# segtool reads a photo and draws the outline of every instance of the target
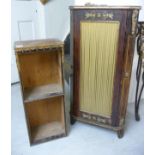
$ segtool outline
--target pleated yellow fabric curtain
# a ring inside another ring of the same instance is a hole
[[[82,21],[80,24],[81,33],[81,37],[80,62],[80,111],[87,112],[94,114],[100,115],[106,117],[111,117],[112,109],[113,86],[115,69],[115,66],[117,47],[120,23],[116,21],[110,22],[86,22]]]

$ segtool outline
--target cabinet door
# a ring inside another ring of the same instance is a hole
[[[127,10],[73,10],[71,18],[72,26],[71,24],[73,43],[72,41],[73,61],[74,72],[73,75],[73,115],[76,117],[80,117],[84,119],[94,120],[100,122],[105,123],[109,125],[118,126],[119,122],[119,113],[122,71],[123,69],[123,57],[125,46],[126,39],[127,21]]]

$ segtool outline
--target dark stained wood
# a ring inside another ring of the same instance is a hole
[[[117,132],[118,138],[122,138],[124,134],[124,129],[119,130]]]
[[[73,51],[73,112],[75,116],[79,116],[79,85],[80,69],[80,58],[79,60],[80,54],[80,28],[79,24],[80,18],[79,20],[80,16],[81,15],[77,15],[81,13],[82,12],[78,12],[73,14],[73,18],[74,22],[73,20],[74,25],[73,30],[74,28],[73,45],[74,43],[73,49],[74,53]]]
[[[97,5],[89,3],[88,3],[84,6],[70,6],[71,11],[73,8],[74,10],[77,9],[81,9],[79,10],[85,9],[83,10],[88,9],[92,9],[90,10],[94,9],[96,10],[99,9],[103,9],[101,10],[106,9],[116,9],[121,10],[119,9],[123,10],[121,9],[128,10],[138,9],[138,10],[142,8],[139,6],[115,6],[101,5]]]
[[[134,25],[136,25],[138,17],[135,15],[136,18],[133,18],[133,14],[134,10],[138,11],[141,7],[106,7],[98,7],[92,6],[94,7],[88,6],[90,7],[71,7],[71,57],[73,54],[73,95],[72,116],[76,119],[85,122],[89,121],[90,124],[95,124],[91,118],[94,117],[90,114],[86,114],[88,117],[83,118],[79,106],[79,92],[80,78],[79,80],[80,74],[80,21],[119,21],[120,25],[118,45],[116,60],[114,83],[112,109],[112,115],[109,120],[110,124],[104,123],[102,124],[106,125],[110,125],[114,129],[118,128],[123,129],[127,103],[129,86],[132,66],[134,48],[135,36],[133,29],[135,28]],[[100,13],[102,14],[106,13],[108,14],[113,13],[113,19],[109,18],[99,17],[101,18],[95,17],[85,18],[85,13],[96,14]],[[121,129],[120,131],[119,133],[122,133]],[[107,119],[103,117],[102,119]],[[104,121],[107,122],[109,121]]]
[[[120,117],[123,118],[125,117],[127,105],[128,97],[130,82],[131,75],[132,65],[133,57],[134,53],[135,37],[130,35],[129,34],[127,41],[126,49],[125,53],[124,64],[123,76],[122,81],[122,87],[121,96],[121,100],[120,104],[121,104],[120,108],[122,107],[122,109],[120,109],[120,114],[121,112]]]
[[[123,106],[125,110],[127,106],[127,105],[130,82],[130,79],[132,67],[133,56],[134,52],[135,38],[136,37],[135,35],[131,35],[132,31],[132,25],[131,21],[132,17],[132,12],[131,10],[127,12],[126,21],[126,26],[124,29],[125,34],[124,39],[124,44],[122,48],[122,54],[119,54],[118,57],[120,57],[121,55],[122,59],[120,61],[120,66],[116,69],[120,68],[121,73],[116,72],[118,73],[115,74],[119,74],[118,77],[120,74],[120,77],[117,82],[119,83],[119,89],[114,90],[114,95],[116,95],[116,94],[120,97],[117,99],[113,99],[113,110],[114,112],[112,117],[114,126],[118,126],[120,124],[120,120],[125,117],[126,109],[125,111],[122,115],[122,111],[121,107]],[[123,99],[125,101],[122,101],[122,97]],[[123,78],[128,78],[128,80],[126,79]],[[122,35],[121,37],[123,37]],[[122,42],[121,43],[122,45]],[[114,86],[115,88],[115,85]]]
[[[119,120],[119,114],[118,116],[119,110],[120,98],[121,82],[120,82],[122,77],[122,73],[123,59],[124,47],[125,41],[126,29],[127,25],[126,24],[127,15],[127,11],[125,11],[121,13],[122,15],[121,21],[119,22],[123,25],[120,28],[119,40],[118,45],[118,49],[116,59],[116,65],[114,81],[113,99],[112,114],[112,125],[114,126],[118,126]]]

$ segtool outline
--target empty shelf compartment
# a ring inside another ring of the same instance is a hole
[[[59,137],[65,136],[65,128],[63,127],[61,122],[60,122],[57,121],[53,122],[42,125],[35,127],[32,129],[31,128],[32,132],[32,143],[37,143],[43,141],[45,138],[45,140],[58,138]]]
[[[29,129],[30,137],[31,144],[33,144],[46,141],[52,139],[59,138],[57,137],[62,137],[66,135],[65,124],[64,105],[64,96],[58,96],[56,97],[50,98],[42,100],[29,102],[26,105],[25,103],[26,114],[28,122],[29,126],[28,124]]]

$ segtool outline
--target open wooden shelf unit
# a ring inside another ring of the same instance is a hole
[[[64,98],[64,92],[63,69],[63,42],[56,40],[38,40],[34,41],[28,41],[16,42],[15,45],[16,56],[18,69],[20,77],[21,87],[23,99],[24,106],[25,110],[30,142],[32,145],[38,143],[64,136],[66,135],[65,119]]]

